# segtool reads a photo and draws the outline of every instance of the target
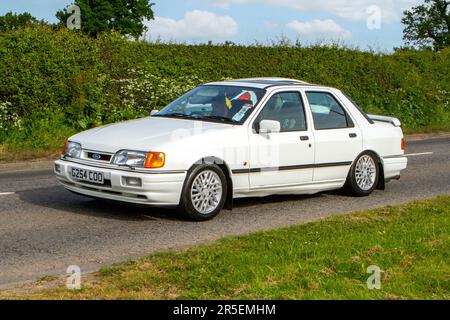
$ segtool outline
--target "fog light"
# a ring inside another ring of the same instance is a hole
[[[57,173],[61,173],[61,168],[59,164],[55,164],[54,167],[55,172]]]
[[[142,182],[141,178],[130,177],[126,177],[124,178],[126,186],[140,187],[142,186]]]

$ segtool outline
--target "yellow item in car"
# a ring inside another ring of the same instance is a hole
[[[227,97],[225,97],[226,106],[229,108],[227,109],[231,109],[232,108],[232,104],[231,100]]]

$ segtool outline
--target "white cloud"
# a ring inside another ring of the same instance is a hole
[[[349,21],[362,21],[367,19],[368,15],[366,12],[367,8],[374,5],[380,7],[381,11],[382,23],[386,23],[399,22],[404,10],[423,2],[422,0],[313,0],[315,1],[307,0],[203,0],[208,2],[212,5],[227,8],[234,4],[265,4],[274,6],[291,8],[303,11],[322,11],[330,13]]]
[[[306,22],[300,22],[296,20],[292,21],[285,26],[294,31],[300,35],[309,38],[319,38],[323,40],[327,40],[348,39],[352,37],[351,33],[340,26],[330,19],[326,20],[314,20]]]
[[[205,40],[224,39],[235,35],[238,31],[238,26],[234,19],[229,16],[219,16],[212,12],[197,10],[186,12],[183,18],[179,20],[175,20],[170,18],[159,17],[155,17],[155,19],[146,23],[148,30],[146,37],[153,39],[159,38],[163,40]]]

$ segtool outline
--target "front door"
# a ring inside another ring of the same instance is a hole
[[[256,118],[249,134],[250,156],[250,188],[273,187],[311,183],[313,178],[314,150],[314,137],[306,119],[305,108],[301,95],[299,91],[281,91],[273,94]],[[263,120],[272,120],[280,122],[280,133],[268,133],[260,132],[258,124]]]

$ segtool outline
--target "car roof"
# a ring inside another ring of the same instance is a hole
[[[263,89],[266,89],[270,87],[283,86],[306,86],[304,87],[318,86],[313,84],[302,81],[294,79],[273,77],[263,77],[261,78],[247,78],[241,79],[227,80],[219,82],[211,82],[206,85],[229,85],[251,87]]]

